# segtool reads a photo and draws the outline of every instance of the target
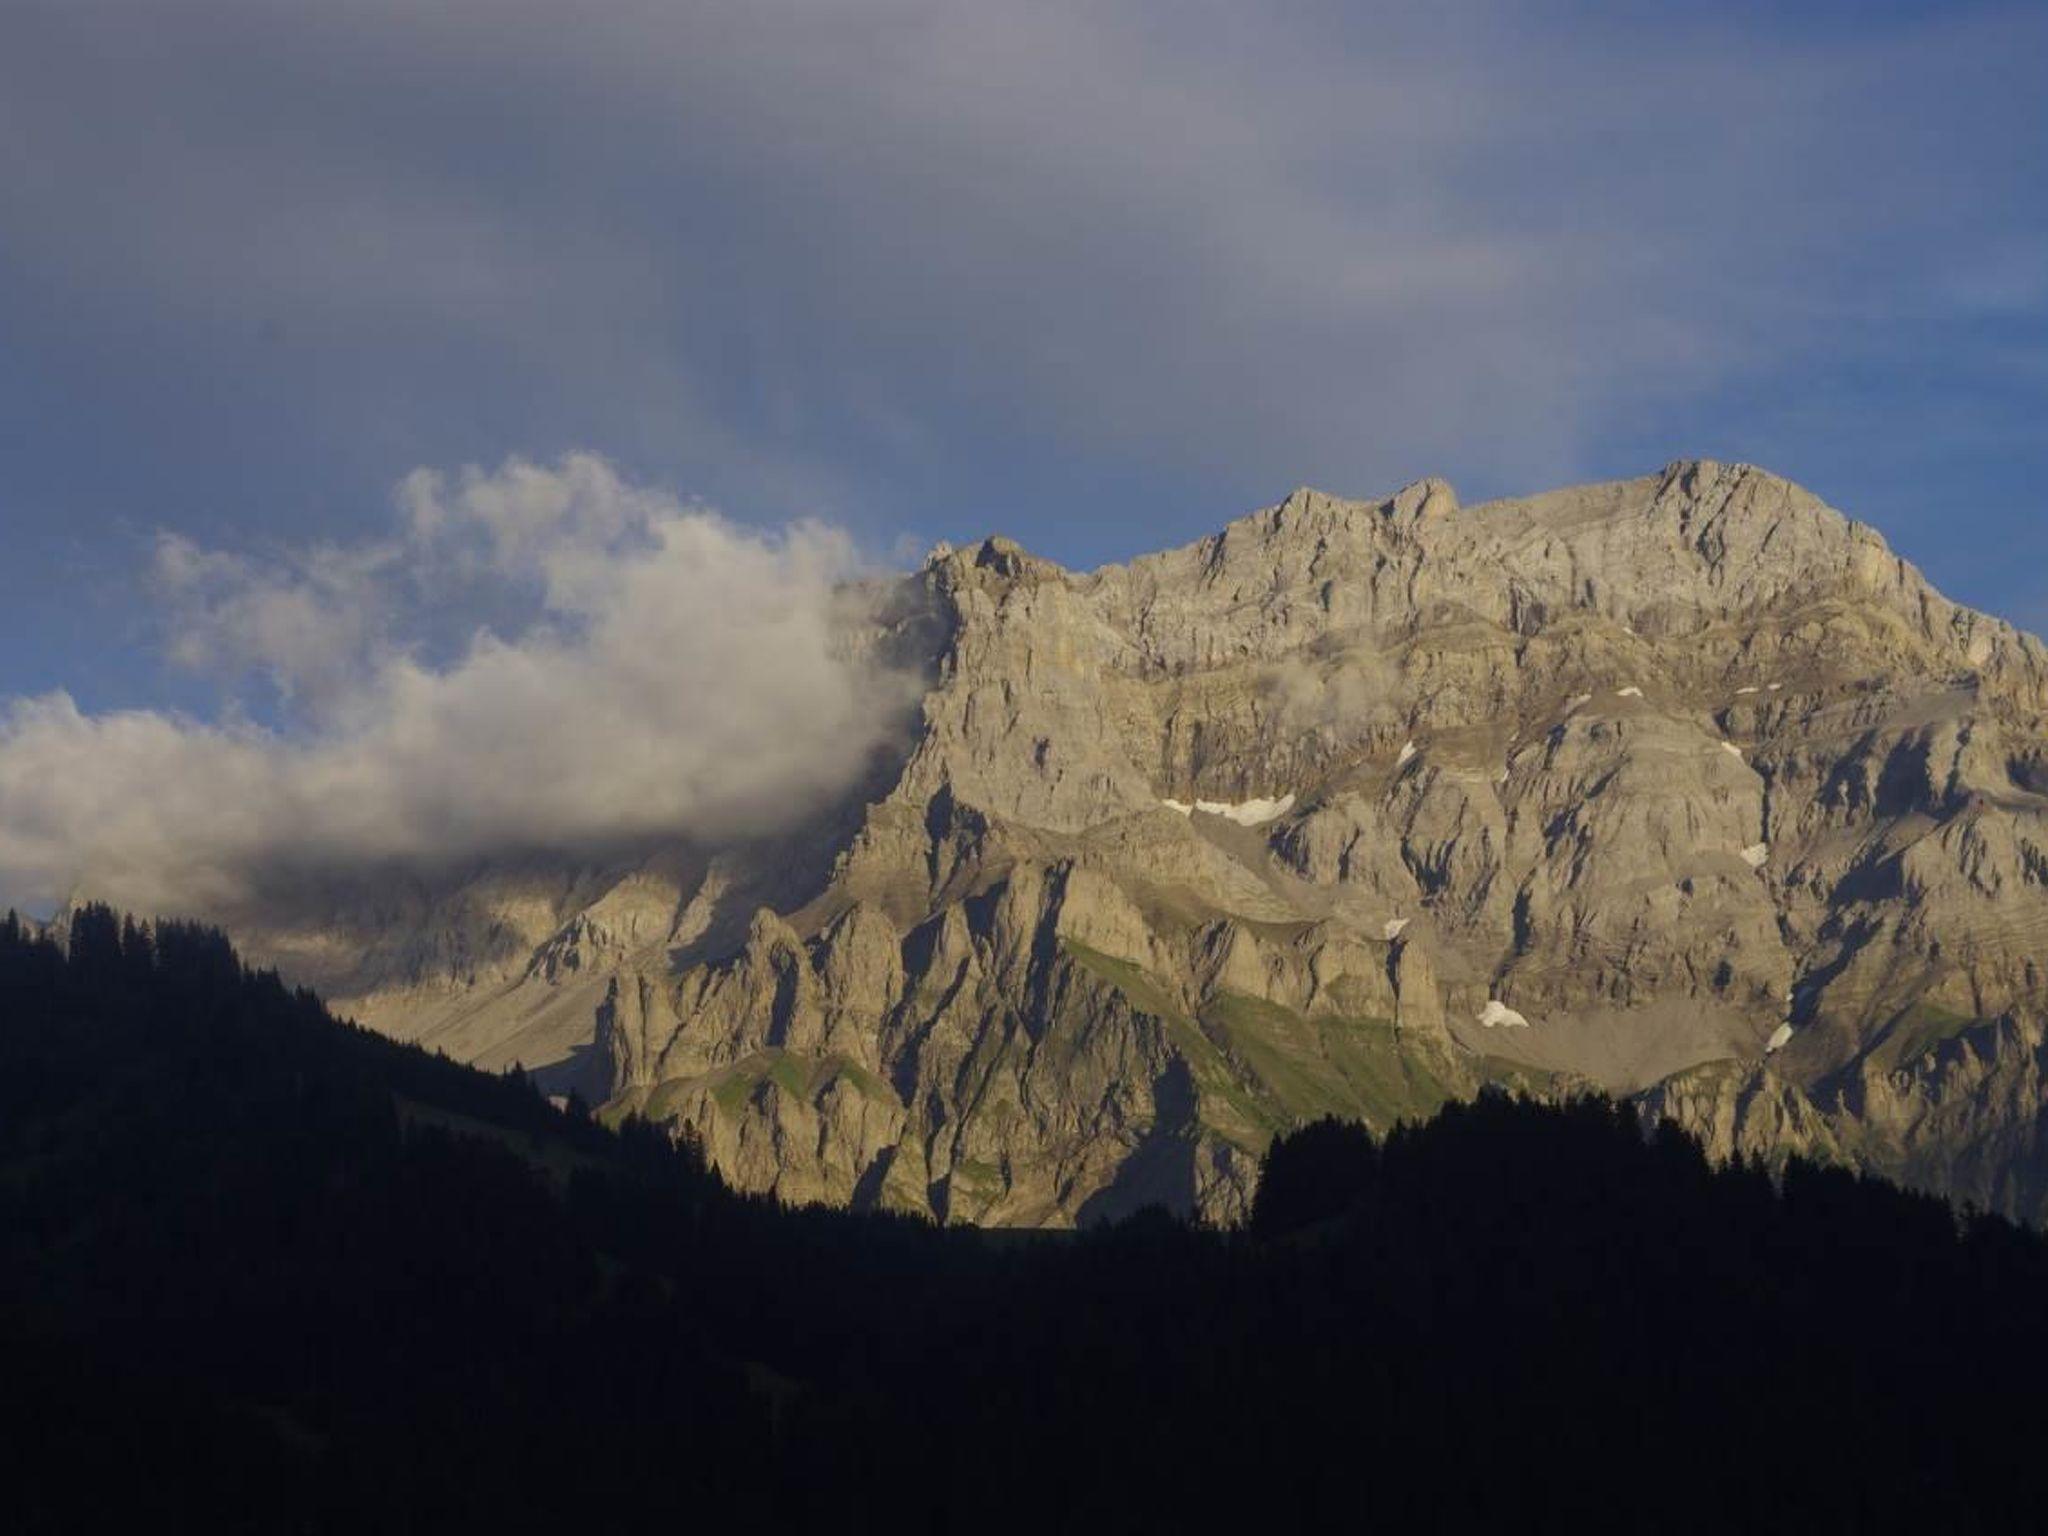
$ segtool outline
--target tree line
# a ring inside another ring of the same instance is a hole
[[[1921,1517],[1951,1528],[2031,1519],[2032,1396],[2048,1363],[2048,1254],[2037,1234],[1835,1169],[1711,1165],[1692,1140],[1598,1097],[1549,1108],[1494,1095],[1377,1139],[1357,1125],[1319,1122],[1275,1142],[1246,1229],[1213,1231],[1161,1210],[1083,1234],[989,1235],[898,1216],[793,1209],[726,1190],[693,1147],[637,1122],[614,1130],[548,1102],[519,1074],[485,1074],[333,1019],[317,999],[243,963],[218,931],[88,908],[72,915],[62,945],[11,916],[0,922],[0,1353],[16,1428],[0,1439],[11,1526],[60,1531],[142,1519],[161,1529],[307,1531],[695,1525],[764,1530],[1169,1529],[1318,1520],[1405,1528],[1635,1518],[1682,1530],[1767,1525],[1859,1531]]]

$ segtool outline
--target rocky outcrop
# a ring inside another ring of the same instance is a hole
[[[361,988],[372,1017],[418,1020],[434,986],[486,1061],[548,1020],[601,1080],[614,1108],[691,1128],[732,1179],[794,1199],[895,1205],[958,1221],[1065,1224],[1159,1200],[1226,1219],[1244,1209],[1259,1154],[1276,1129],[1325,1112],[1386,1124],[1494,1080],[1541,1092],[1597,1082],[1698,1131],[1722,1154],[1816,1151],[2032,1217],[2044,1214],[2042,1038],[2048,1023],[2048,654],[2037,640],[1944,600],[1876,536],[1789,483],[1751,467],[1688,462],[1638,480],[1464,508],[1439,480],[1369,503],[1301,491],[1197,544],[1083,575],[997,539],[938,553],[896,591],[879,642],[916,657],[930,681],[912,730],[858,798],[777,847],[671,850],[561,877],[544,894],[473,883],[427,909],[495,914],[430,943],[407,988]]]

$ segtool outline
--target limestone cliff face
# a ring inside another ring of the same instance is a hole
[[[2048,650],[2010,627],[1947,603],[1872,533],[1759,469],[1691,462],[1644,479],[1468,508],[1434,480],[1373,503],[1300,492],[1196,545],[1078,575],[998,539],[936,555],[897,592],[892,641],[930,675],[916,727],[858,800],[782,847],[638,855],[525,894],[469,891],[471,906],[497,915],[497,969],[423,964],[430,985],[364,992],[365,1005],[437,1032],[489,1060],[523,1029],[596,1042],[581,1058],[615,1105],[691,1128],[735,1181],[795,1199],[887,1204],[991,1224],[1069,1223],[1158,1199],[1228,1218],[1243,1209],[1261,1149],[1277,1128],[1325,1112],[1387,1123],[1495,1079],[1540,1091],[1588,1082],[1637,1093],[1726,1152],[1811,1148],[2028,1215],[2048,1214],[2048,1149],[2041,1145],[2048,993]]]

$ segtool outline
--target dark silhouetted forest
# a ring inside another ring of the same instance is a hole
[[[549,1106],[523,1079],[482,1074],[333,1020],[316,999],[244,967],[217,932],[86,909],[61,948],[10,918],[0,926],[0,1376],[11,1409],[0,1452],[10,1530],[362,1531],[711,1529],[836,1531],[1406,1529],[1639,1525],[1670,1530],[2002,1529],[2036,1524],[2039,1398],[2048,1365],[2048,1255],[2036,1235],[1830,1169],[1710,1168],[1694,1144],[1597,1098],[1549,1109],[1493,1096],[1377,1142],[1356,1126],[1311,1125],[1276,1145],[1247,1231],[1206,1232],[1160,1212],[1076,1236],[986,1235],[882,1216],[789,1210],[727,1192],[686,1145]]]

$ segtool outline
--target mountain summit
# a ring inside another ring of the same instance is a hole
[[[2034,1220],[2048,1213],[2048,1156],[2039,1145],[2048,1023],[2048,649],[2007,625],[1947,602],[1875,533],[1756,467],[1686,461],[1650,477],[1467,507],[1435,479],[1372,502],[1302,490],[1194,545],[1078,575],[997,538],[945,549],[881,594],[855,643],[926,677],[918,719],[853,798],[792,838],[712,849],[676,843],[584,862],[506,861],[341,902],[323,920],[238,935],[369,1022],[491,1066],[517,1060],[653,1120],[691,1127],[729,1180],[794,1199],[895,1206],[983,1224],[1064,1225],[1158,1201],[1228,1219],[1248,1209],[1260,1154],[1278,1130],[1329,1113],[1383,1126],[1499,1080],[1539,1094],[1590,1084],[1642,1098],[1723,1153],[1817,1152]]]

